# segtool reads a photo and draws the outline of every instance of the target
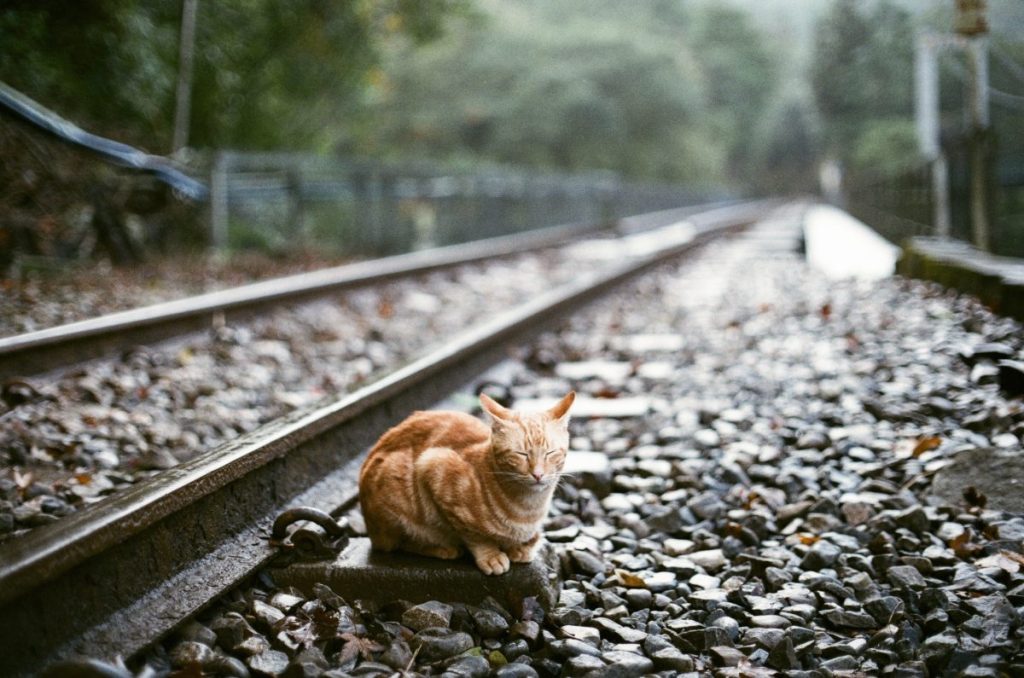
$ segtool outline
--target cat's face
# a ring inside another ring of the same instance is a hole
[[[552,409],[542,413],[524,413],[505,409],[486,396],[481,397],[482,406],[492,415],[492,453],[496,472],[501,476],[501,481],[539,492],[548,489],[557,483],[564,465],[569,444],[568,421],[568,409],[574,398],[574,393],[570,393]]]

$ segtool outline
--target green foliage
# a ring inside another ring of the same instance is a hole
[[[865,3],[854,0],[835,0],[829,12],[819,23],[810,79],[830,153],[845,161],[851,161],[858,152],[858,142],[867,127],[882,119],[912,119],[914,29],[910,14],[886,0],[876,3]]]
[[[370,154],[416,154],[453,158],[474,158],[544,166],[563,170],[608,169],[628,176],[706,184],[747,183],[754,172],[746,146],[777,81],[777,68],[763,40],[744,13],[703,3],[691,9],[678,1],[634,4],[602,0],[586,3],[586,12],[573,0],[481,1],[481,16],[459,27],[447,40],[422,50],[395,43],[382,69],[386,77],[368,94],[366,116],[374,121],[339,139],[339,145]]]
[[[903,118],[871,120],[863,126],[853,147],[851,169],[862,173],[885,176],[895,176],[918,164],[918,144],[914,121]]]
[[[378,61],[380,41],[401,33],[418,43],[438,37],[447,18],[463,10],[466,0],[288,0],[203,0],[198,6],[191,140],[194,145],[248,148],[311,148],[321,141],[337,106],[354,95]],[[90,128],[159,152],[169,145],[177,70],[181,2],[144,2],[134,0],[7,0],[0,16],[0,79]]]

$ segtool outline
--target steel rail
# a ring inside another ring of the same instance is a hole
[[[577,223],[414,252],[287,276],[107,315],[23,334],[0,338],[0,378],[23,377],[50,371],[115,353],[135,346],[172,338],[207,329],[214,320],[236,321],[287,302],[296,302],[325,296],[347,289],[390,281],[399,278],[493,258],[518,254],[566,243],[579,236],[599,232],[609,226],[598,223]]]
[[[9,675],[30,675],[54,661],[81,653],[107,659],[135,654],[260,568],[275,554],[268,541],[270,527],[279,511],[304,505],[332,512],[355,498],[356,475],[363,453],[383,431],[410,412],[436,403],[506,356],[507,351],[641,273],[754,221],[769,205],[763,201],[724,208],[692,216],[688,236],[682,228],[660,237],[660,245],[610,269],[563,286],[451,339],[443,348],[348,396],[280,419],[50,526],[40,528],[0,548],[0,656]]]

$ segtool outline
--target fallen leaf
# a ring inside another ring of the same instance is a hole
[[[34,479],[34,474],[31,472],[21,473],[16,467],[13,471],[13,480],[18,488],[21,490],[27,489],[32,483]]]
[[[631,572],[616,568],[615,573],[619,578],[622,583],[622,585],[628,588],[646,588],[643,578]]]
[[[982,493],[975,487],[972,485],[963,489],[963,497],[970,506],[983,509],[987,503],[987,496]]]
[[[800,543],[804,545],[812,545],[816,543],[820,540],[820,536],[808,533],[800,533],[798,536]]]
[[[341,651],[338,663],[343,664],[357,656],[361,656],[363,660],[370,661],[373,659],[372,653],[384,651],[385,647],[372,639],[361,637],[351,633],[344,633],[339,636],[345,643]]]
[[[1021,565],[1024,564],[1024,557],[1007,551],[1002,551],[978,560],[974,564],[980,568],[989,568],[993,567],[1001,569],[1012,575],[1020,571]]]
[[[981,546],[970,542],[971,536],[970,530],[967,530],[962,533],[950,541],[950,546],[956,556],[962,559],[967,559],[982,550]]]
[[[912,450],[912,455],[915,459],[924,453],[924,452],[933,450],[939,447],[942,441],[940,437],[934,436],[919,438]]]

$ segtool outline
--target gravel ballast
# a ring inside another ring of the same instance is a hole
[[[933,285],[893,278],[872,283],[825,281],[788,252],[794,222],[784,213],[734,242],[714,244],[692,261],[654,273],[525,348],[493,393],[520,406],[577,389],[581,398],[571,426],[579,473],[563,480],[544,531],[559,555],[564,584],[557,604],[546,611],[530,597],[510,608],[491,600],[472,607],[446,601],[376,604],[342,599],[322,585],[309,594],[277,588],[267,574],[232,594],[145,658],[148,676],[198,669],[222,675],[319,676],[417,674],[463,676],[637,676],[649,674],[739,676],[1008,676],[1024,674],[1024,516],[995,507],[984,486],[961,487],[959,496],[934,496],[933,479],[965,453],[1020,450],[1024,411],[1020,398],[999,389],[997,361],[1022,352],[1020,326]]]
[[[0,399],[0,541],[13,538],[100,500],[139,480],[197,456],[281,416],[325,399],[345,394],[408,363],[497,312],[518,306],[558,285],[609,263],[563,247],[431,273],[340,294],[335,298],[283,308],[243,325],[214,327],[208,332],[152,347],[143,347],[54,376],[5,382]]]

